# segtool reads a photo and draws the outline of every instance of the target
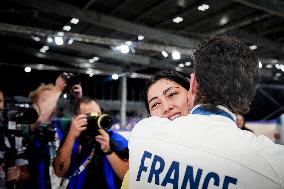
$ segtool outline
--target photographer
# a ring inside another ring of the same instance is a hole
[[[54,161],[55,173],[59,176],[64,176],[67,178],[64,184],[67,188],[67,183],[69,189],[74,188],[78,189],[85,188],[112,189],[120,187],[124,175],[128,169],[128,145],[127,140],[117,133],[98,128],[98,123],[89,125],[87,114],[91,113],[99,115],[101,114],[101,108],[96,102],[96,101],[88,97],[81,97],[75,104],[74,109],[76,116],[72,119],[72,123],[69,132]],[[97,133],[90,134],[90,130],[93,130],[96,129]]]
[[[28,161],[24,159],[16,157],[16,154],[13,154],[13,157],[9,157],[10,152],[16,150],[13,145],[12,147],[10,141],[15,144],[15,138],[8,137],[6,132],[6,128],[2,124],[3,119],[2,115],[4,108],[4,97],[3,92],[0,88],[0,110],[1,118],[0,139],[0,187],[1,189],[10,188],[24,188],[24,187],[26,183],[29,178],[29,174],[27,168]],[[16,151],[14,152],[17,153]]]
[[[59,146],[60,140],[63,136],[63,133],[59,125],[54,124],[53,117],[55,113],[57,102],[60,96],[66,85],[66,81],[64,76],[60,75],[56,80],[54,86],[53,84],[41,85],[35,90],[31,92],[29,96],[33,103],[33,107],[37,110],[40,116],[35,123],[30,126],[30,129],[32,137],[31,144],[29,147],[29,160],[30,164],[29,168],[31,176],[31,188],[42,189],[46,189],[57,188],[61,182],[61,178],[59,178],[55,175],[53,170],[52,163],[54,157]]]

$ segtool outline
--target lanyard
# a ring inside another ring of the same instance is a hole
[[[96,144],[94,144],[94,147],[93,147],[91,152],[87,159],[83,162],[80,166],[72,175],[67,178],[63,179],[60,185],[59,189],[66,189],[68,185],[71,178],[76,176],[83,172],[88,164],[90,163],[93,157],[94,157]]]
[[[235,119],[231,112],[229,110],[225,110],[225,108],[221,106],[218,106],[215,111],[209,110],[208,109],[201,107],[203,106],[199,106],[195,107],[192,111],[192,114],[209,115],[220,115],[228,118],[234,122],[235,122]]]

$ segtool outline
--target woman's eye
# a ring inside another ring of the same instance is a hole
[[[152,109],[156,107],[157,107],[159,103],[155,103],[154,104],[153,103],[151,107]]]
[[[175,92],[172,92],[174,93],[170,93],[169,96],[170,97],[172,97],[179,93]]]

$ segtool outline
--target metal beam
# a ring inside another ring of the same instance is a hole
[[[124,44],[125,44],[125,40],[121,39],[109,38],[97,36],[86,35],[77,33],[68,32],[64,34],[69,38],[71,38],[75,41],[83,42],[85,43],[102,45],[117,46]],[[0,31],[9,32],[8,35],[11,35],[12,33],[16,33],[28,35],[37,35],[43,37],[47,37],[51,35],[56,35],[57,31],[38,28],[36,28],[25,26],[15,25],[3,23],[0,23]],[[178,51],[183,55],[192,56],[193,52],[193,49],[176,47],[174,46],[165,45],[149,43],[145,42],[133,42],[134,47],[135,49],[148,50],[162,52],[160,51],[165,51],[169,52]]]
[[[149,9],[145,12],[139,16],[134,19],[134,21],[139,21],[155,12],[159,10],[164,6],[168,4],[171,4],[172,6],[173,2],[172,0],[167,0],[165,1],[160,1],[160,3],[155,6],[154,6],[150,9]]]
[[[44,53],[40,53],[39,50],[34,49],[17,45],[11,45],[11,44],[7,46],[7,48],[13,50],[13,51],[29,55],[32,55],[38,58],[40,58],[59,62],[63,63],[66,65],[74,67],[74,69],[81,69],[86,71],[89,69],[96,69],[103,70],[106,72],[113,72],[115,71],[120,73],[122,72],[122,68],[121,66],[117,66],[106,64],[102,62],[97,62],[91,63],[90,64],[88,59],[72,56],[65,55],[57,53],[48,52]]]
[[[85,10],[84,12],[80,9],[69,4],[59,2],[51,0],[40,1],[36,0],[24,0],[26,1],[18,0],[11,0],[14,2],[38,9],[42,11],[48,12],[59,15],[69,17],[74,17],[78,18],[83,21],[96,25],[115,30],[129,34],[136,35],[143,35],[146,39],[150,39],[164,43],[179,46],[181,47],[194,48],[198,45],[199,41],[192,39],[173,34],[160,30],[149,27],[143,25],[132,23],[131,22],[109,16],[93,11]]]
[[[242,4],[253,8],[256,9],[271,13],[271,14],[276,15],[282,17],[284,17],[284,5],[283,1],[277,0],[233,0],[235,1]]]
[[[275,51],[275,52],[284,53],[283,45],[274,41],[270,41],[269,39],[266,39],[259,35],[255,33],[253,34],[247,32],[243,30],[236,30],[236,31],[229,33],[227,33],[227,35],[237,37],[237,38],[245,40],[245,41],[250,42],[259,46],[261,46],[268,49]]]
[[[257,22],[264,19],[271,17],[271,15],[269,14],[265,14],[261,15],[256,15],[252,17],[246,18],[239,21],[230,23],[225,25],[226,26],[221,27],[214,31],[209,31],[211,32],[206,34],[208,35],[217,35],[225,33],[229,31],[234,30],[241,27],[246,26],[255,22]]]

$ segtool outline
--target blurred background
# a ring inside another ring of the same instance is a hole
[[[142,91],[145,81],[150,75],[159,70],[174,69],[188,77],[192,71],[193,66],[191,54],[202,39],[215,35],[224,35],[237,37],[245,41],[250,49],[256,52],[259,59],[259,65],[261,76],[261,81],[250,111],[244,118],[249,122],[248,126],[257,132],[274,137],[274,132],[279,132],[277,121],[284,110],[284,0],[229,0],[225,1],[193,0],[114,0],[110,1],[100,0],[1,0],[0,5],[0,86],[4,91],[8,103],[24,103],[29,92],[34,89],[41,83],[52,83],[61,72],[80,73],[84,94],[97,98],[106,112],[111,112],[117,127],[130,130],[137,121],[148,116],[142,100]]]

